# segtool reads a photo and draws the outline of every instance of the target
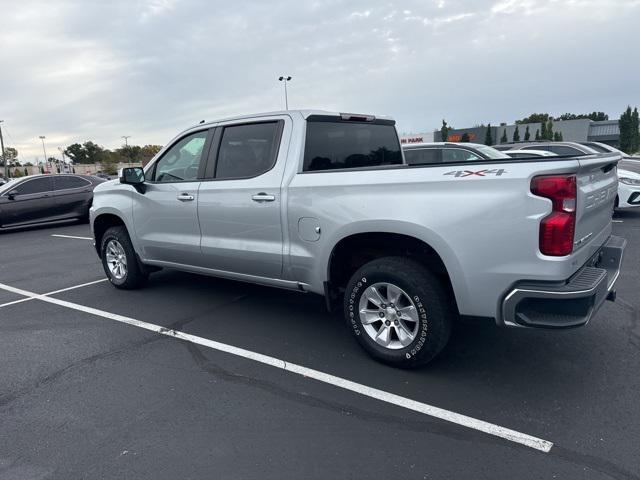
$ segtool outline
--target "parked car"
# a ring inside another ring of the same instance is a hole
[[[290,111],[239,117],[197,125],[179,134],[144,168],[123,168],[118,181],[97,185],[91,211],[92,233],[108,280],[119,289],[139,288],[154,270],[164,267],[324,295],[329,309],[342,308],[346,324],[358,343],[376,359],[396,366],[411,367],[429,362],[445,347],[455,320],[460,316],[475,320],[491,319],[501,326],[565,328],[586,324],[606,299],[613,300],[625,240],[611,235],[611,211],[616,194],[618,154],[598,154],[587,157],[553,157],[537,162],[523,162],[504,156],[467,161],[463,156],[442,164],[406,165],[393,119],[372,116],[311,111]]]
[[[593,149],[576,142],[546,141],[531,141],[527,142],[514,142],[497,145],[494,147],[502,151],[509,150],[538,150],[549,151],[558,155],[559,156],[578,156],[600,153]]]
[[[507,150],[502,152],[512,158],[516,158],[520,159],[525,158],[554,157],[557,157],[558,155],[552,152],[543,150]]]
[[[84,175],[61,174],[59,175],[36,175],[13,179],[0,187],[0,228],[23,226],[47,222],[77,218],[89,221],[89,209],[92,203],[94,188],[104,181],[96,177]]]
[[[474,162],[482,160],[501,159],[508,159],[508,156],[486,145],[471,143],[434,142],[430,143],[408,144],[402,146],[407,165],[422,165],[463,162]]]

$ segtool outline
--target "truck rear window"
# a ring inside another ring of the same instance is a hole
[[[371,123],[358,123],[343,121],[309,121],[307,125],[303,171],[319,171],[350,168],[372,167],[387,165],[402,164],[402,157],[400,144],[394,126]]]

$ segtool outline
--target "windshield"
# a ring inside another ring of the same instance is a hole
[[[0,185],[0,194],[1,194],[9,190],[18,183],[19,179],[13,178],[15,179],[10,179],[7,183]]]
[[[478,150],[487,157],[491,159],[508,159],[512,157],[494,148],[487,146],[478,146],[477,149]]]

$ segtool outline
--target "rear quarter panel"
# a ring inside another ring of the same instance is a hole
[[[578,170],[578,161],[569,161],[496,163],[453,166],[407,167],[364,171],[342,171],[296,174],[289,183],[287,204],[290,244],[289,261],[291,277],[310,285],[311,290],[321,294],[332,249],[342,239],[354,233],[375,232],[401,233],[415,237],[430,245],[440,255],[448,270],[461,314],[497,317],[499,301],[514,282],[522,280],[565,280],[592,255],[587,249],[568,257],[547,257],[540,254],[538,247],[539,221],[551,211],[551,201],[530,194],[531,177],[541,174],[574,173]],[[298,222],[301,217],[317,218],[322,232],[320,240],[313,242],[303,240],[298,231]],[[450,172],[491,170],[504,169],[500,175],[494,174],[457,176]]]

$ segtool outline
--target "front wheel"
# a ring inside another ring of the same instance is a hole
[[[116,287],[122,289],[133,289],[138,288],[144,284],[147,279],[147,274],[145,274],[138,263],[137,257],[126,228],[120,226],[109,228],[105,233],[102,239],[101,246],[101,254],[103,267],[110,282]]]
[[[385,257],[367,263],[354,274],[347,287],[344,300],[345,318],[351,331],[360,345],[374,358],[384,363],[403,368],[413,368],[428,363],[444,348],[449,338],[455,313],[452,300],[439,279],[417,262],[401,257]]]

